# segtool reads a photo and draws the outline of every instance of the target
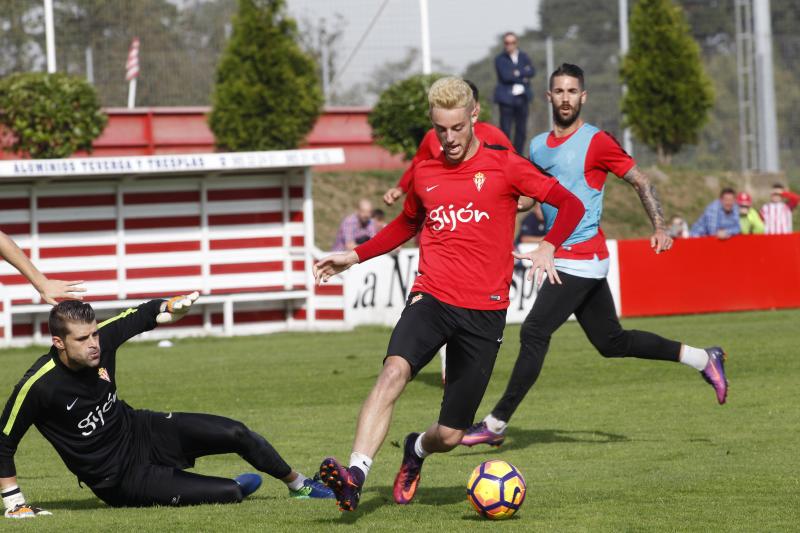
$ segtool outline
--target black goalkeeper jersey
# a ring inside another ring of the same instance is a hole
[[[124,401],[118,399],[115,375],[117,349],[124,342],[140,333],[154,328],[162,300],[152,300],[122,313],[98,325],[101,355],[97,368],[86,368],[76,371],[68,369],[60,360],[55,347],[36,361],[15,387],[0,418],[0,477],[16,476],[13,458],[20,441],[30,426],[34,425],[57,451],[68,468],[83,482],[93,488],[114,486],[127,465],[131,454],[133,411]]]

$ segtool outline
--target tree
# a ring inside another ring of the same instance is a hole
[[[614,42],[618,41],[618,2],[588,2],[584,0],[541,0],[539,7],[539,14],[543,33],[557,39],[565,37],[574,38],[580,38],[595,43]]]
[[[634,6],[630,20],[631,47],[622,64],[621,76],[628,89],[621,104],[625,122],[639,141],[656,151],[660,163],[668,164],[672,156],[685,145],[695,143],[701,129],[706,122],[714,100],[712,85],[702,66],[699,47],[692,37],[682,9],[668,0],[639,0]]]
[[[240,0],[238,13],[233,22],[233,33],[218,67],[209,123],[219,147],[235,151],[252,150],[289,149],[297,147],[311,129],[321,111],[323,100],[315,62],[297,45],[297,27],[295,21],[287,16],[284,0]]]
[[[101,134],[107,122],[107,117],[100,109],[94,88],[83,79],[59,73],[50,74],[38,73],[17,73],[0,80],[0,124],[12,133],[14,140],[7,150],[29,155],[33,158],[65,158],[80,150],[91,151],[92,141]]]
[[[0,48],[0,77],[13,72],[29,71],[43,65],[44,35],[37,39],[32,36],[35,28],[44,26],[44,15],[42,9],[35,9],[41,6],[41,3],[36,4],[29,1],[17,1],[13,2],[6,2],[0,10]]]
[[[368,120],[377,143],[393,153],[400,153],[407,159],[412,159],[424,135],[431,126],[427,94],[431,84],[444,75],[435,73],[427,75],[418,74],[395,83],[383,92],[369,115]],[[490,113],[487,105],[481,105],[480,120],[487,120]]]
[[[338,75],[339,52],[341,51],[341,40],[344,35],[347,22],[341,13],[335,13],[332,22],[322,16],[315,21],[305,18],[301,19],[299,36],[302,47],[314,60],[318,66],[318,76],[323,82],[323,89],[326,81],[330,84]],[[327,103],[337,102],[338,96],[333,87],[328,87],[329,94],[323,95]]]

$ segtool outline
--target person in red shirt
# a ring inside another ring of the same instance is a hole
[[[350,252],[328,256],[314,265],[314,275],[318,284],[354,265],[390,251],[414,236],[421,226],[419,272],[401,316],[393,332],[381,372],[360,413],[348,469],[331,456],[322,461],[319,477],[334,491],[341,510],[355,510],[370,466],[388,431],[394,405],[408,382],[431,360],[442,345],[448,344],[447,378],[438,421],[421,433],[411,433],[405,437],[403,458],[393,491],[396,503],[408,504],[415,494],[424,457],[431,453],[446,452],[457,446],[470,425],[487,386],[503,336],[514,257],[533,261],[532,279],[559,282],[553,261],[554,253],[576,226],[585,212],[580,202],[551,176],[509,149],[480,143],[473,130],[478,112],[469,86],[459,78],[449,77],[435,81],[429,92],[430,117],[443,150],[437,157],[417,164],[402,213],[373,238]],[[519,195],[526,195],[559,207],[555,222],[538,249],[525,255],[513,252],[513,235]]]
[[[611,172],[634,187],[653,227],[650,243],[655,254],[667,252],[674,243],[667,233],[663,214],[653,184],[611,135],[583,121],[580,117],[581,108],[587,97],[582,69],[576,65],[564,63],[552,73],[547,94],[552,106],[554,129],[536,136],[530,144],[531,161],[553,171],[562,185],[581,199],[585,209],[585,215],[572,234],[555,253],[555,265],[563,283],[545,283],[538,292],[532,308],[521,327],[519,354],[505,392],[489,415],[469,429],[462,440],[463,445],[487,444],[497,446],[503,443],[508,422],[540,374],[552,335],[573,313],[589,340],[602,356],[610,358],[630,357],[682,363],[698,371],[704,380],[712,385],[718,404],[725,404],[728,384],[724,368],[725,354],[721,347],[698,348],[645,331],[623,329],[618,319],[607,277],[610,265],[608,248],[600,226],[605,180]],[[548,229],[559,209],[545,202],[542,207]]]
[[[410,165],[403,174],[396,185],[385,192],[383,199],[386,205],[391,206],[397,200],[408,192],[412,175],[417,164],[423,161],[437,157],[444,150],[435,131],[433,127],[426,132]],[[515,150],[511,142],[502,130],[487,122],[477,121],[474,126],[474,134],[485,144],[504,146],[510,150]],[[479,90],[472,82],[465,80],[472,90],[478,114],[480,114]]]

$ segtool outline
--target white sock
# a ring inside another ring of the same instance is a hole
[[[356,466],[363,472],[365,480],[372,465],[373,459],[369,457],[364,454],[357,452],[352,452],[350,458],[350,467]]]
[[[290,490],[296,491],[303,487],[303,482],[307,479],[302,473],[298,473],[297,477],[292,481],[285,482],[287,486]]]
[[[703,371],[709,360],[708,353],[703,349],[695,348],[687,345],[683,345],[681,351],[680,358],[680,362],[694,368],[699,371]]]
[[[502,434],[505,432],[507,426],[507,422],[495,418],[491,413],[484,418],[487,428],[491,431],[495,433]]]
[[[5,509],[11,510],[18,505],[25,504],[25,498],[17,485],[13,485],[2,489],[0,492],[2,495],[2,499]]]
[[[418,457],[422,459],[431,454],[425,450],[422,445],[422,441],[424,434],[424,432],[418,435],[418,437],[415,442],[414,446],[414,450]]]

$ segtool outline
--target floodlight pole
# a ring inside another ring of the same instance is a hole
[[[548,93],[550,89],[549,80],[550,74],[555,70],[554,63],[554,53],[553,40],[552,36],[548,36],[545,41],[546,59],[546,67],[547,71],[544,77],[545,86]],[[546,106],[549,112],[549,127],[552,131],[554,127],[553,113],[549,106]]]
[[[429,25],[429,21],[428,0],[419,0],[420,12],[421,40],[422,66],[422,73],[426,75],[432,73]]]
[[[780,172],[780,165],[778,151],[777,126],[773,64],[771,19],[770,0],[758,0],[753,3],[753,14],[755,59],[756,73],[759,142],[758,140],[759,164],[760,170],[764,172]]]
[[[620,46],[620,65],[629,49],[629,37],[628,14],[628,0],[619,0],[619,24]],[[629,155],[633,156],[633,146],[630,128],[625,128],[623,132],[623,146],[625,150]],[[627,87],[623,83],[622,90],[623,96],[627,91]]]
[[[53,4],[53,0],[44,0],[46,43],[47,69],[48,73],[56,73],[56,57],[55,44],[54,27]]]
[[[320,44],[321,52],[321,61],[322,87],[325,105],[329,104],[330,98],[330,70],[329,65],[330,57],[327,39],[327,35],[323,33],[323,37]]]
[[[135,107],[136,96],[137,78],[134,78],[129,81],[129,86],[127,108],[130,109],[134,109]]]

